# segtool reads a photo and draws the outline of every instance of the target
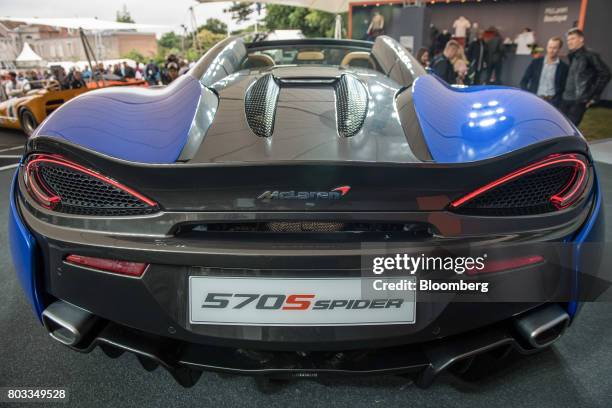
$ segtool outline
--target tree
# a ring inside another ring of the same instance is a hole
[[[308,37],[333,37],[335,26],[335,15],[331,13],[305,8],[272,4],[266,5],[266,14],[264,21],[268,30],[283,29],[299,29]],[[347,27],[347,13],[342,13],[343,23],[343,27]]]
[[[255,24],[252,24],[245,27],[235,30],[231,31],[231,35],[240,35],[254,33],[258,30],[260,31],[264,30],[264,29],[261,24],[260,24],[256,26]]]
[[[245,2],[233,2],[232,6],[224,10],[224,12],[228,12],[232,14],[232,18],[237,21],[237,23],[245,22],[249,20],[251,15],[254,11],[251,3]]]
[[[215,18],[210,18],[206,20],[205,24],[198,28],[198,32],[204,29],[216,34],[226,34],[228,29],[227,24],[220,20]]]
[[[182,37],[173,32],[168,32],[164,33],[158,41],[158,46],[165,48],[170,48],[168,49],[174,48],[178,49],[181,48]]]
[[[201,29],[197,35],[197,39],[200,46],[203,52],[205,52],[217,43],[225,38],[225,34],[214,33],[206,29]]]
[[[128,23],[135,23],[135,22],[132,18],[128,10],[127,11],[127,7],[124,3],[122,10],[116,12],[116,20],[117,22]]]

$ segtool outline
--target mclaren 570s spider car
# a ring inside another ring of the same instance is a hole
[[[271,378],[374,374],[408,374],[425,387],[445,368],[465,368],[483,356],[536,352],[554,342],[574,320],[581,305],[584,278],[598,262],[598,252],[584,249],[602,237],[603,208],[595,170],[586,140],[562,114],[544,100],[518,89],[491,86],[451,87],[427,71],[394,39],[382,35],[374,42],[322,39],[246,42],[240,37],[227,38],[208,51],[190,71],[165,88],[109,88],[86,93],[56,109],[30,137],[11,189],[10,239],[15,269],[35,312],[52,338],[77,351],[88,352],[98,346],[113,358],[125,351],[136,353],[145,368],[165,367],[183,386],[193,385],[204,370]]]

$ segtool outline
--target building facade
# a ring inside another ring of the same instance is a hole
[[[17,57],[25,42],[29,43],[33,50],[44,60],[48,62],[69,61],[81,61],[87,58],[78,30],[37,25],[16,24],[11,22],[0,22],[0,61],[9,65]],[[144,33],[131,30],[114,30],[91,33],[87,33],[87,38],[95,53],[95,57],[100,60],[111,59],[120,59],[132,50],[137,51],[145,57],[154,57],[157,53],[157,41],[154,33]]]

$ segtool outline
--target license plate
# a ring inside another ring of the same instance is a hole
[[[386,292],[367,296],[363,295],[364,280],[360,278],[264,278],[192,276],[189,279],[189,319],[192,324],[248,325],[267,326],[309,326],[407,324],[415,324],[415,291],[396,291],[391,295]]]

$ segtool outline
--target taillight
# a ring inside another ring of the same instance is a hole
[[[485,263],[483,269],[469,268],[466,273],[471,276],[475,275],[505,271],[536,265],[544,262],[544,258],[539,255],[530,255],[500,260],[489,260]]]
[[[563,154],[551,156],[543,160],[524,167],[481,187],[449,204],[451,210],[468,214],[487,215],[524,215],[544,213],[567,208],[585,194],[589,179],[590,168],[588,162],[581,154]]]
[[[132,189],[114,180],[95,171],[65,159],[61,156],[38,154],[29,157],[25,164],[25,168],[23,172],[24,182],[30,194],[40,205],[55,211],[81,215],[114,216],[147,214],[157,211],[158,207],[157,203]]]
[[[109,259],[83,256],[73,254],[66,257],[66,262],[80,266],[82,266],[107,272],[130,276],[139,277],[143,274],[149,264],[141,263]]]

